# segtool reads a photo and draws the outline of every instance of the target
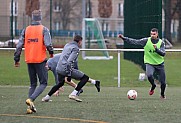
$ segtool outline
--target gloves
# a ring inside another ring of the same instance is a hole
[[[71,82],[71,76],[68,76],[67,79],[68,82]]]
[[[65,69],[65,71],[67,75],[67,81],[70,82],[71,82],[71,69],[70,65],[67,65]]]
[[[14,66],[16,67],[20,67],[20,62],[15,62]]]
[[[14,60],[16,63],[20,61],[20,56],[14,56]]]
[[[53,58],[54,55],[52,54],[50,54],[50,58]]]

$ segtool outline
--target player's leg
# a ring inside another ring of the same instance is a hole
[[[161,97],[159,98],[163,99],[166,99],[165,92],[166,84],[165,80],[166,76],[165,74],[164,65],[160,65],[162,66],[159,66],[158,71],[160,78],[159,76],[160,85],[161,93]]]
[[[41,63],[35,64],[36,72],[39,79],[39,83],[41,83],[39,85],[31,96],[31,97],[34,101],[45,89],[47,85],[48,77],[48,72],[46,68],[45,69],[46,62]]]
[[[64,85],[65,80],[65,76],[63,76],[59,74],[58,75],[58,79],[59,83],[53,86],[47,95],[44,97],[42,99],[43,102],[48,102],[50,98],[58,89]]]
[[[72,73],[72,78],[79,80],[80,80],[80,81],[74,91],[72,91],[72,92],[69,96],[69,98],[74,100],[78,102],[82,102],[82,100],[77,97],[77,94],[79,90],[80,92],[81,88],[83,88],[85,84],[86,84],[89,79],[89,77],[82,72],[78,70],[73,70]]]
[[[154,90],[156,86],[154,82],[154,78],[153,74],[155,70],[155,69],[152,65],[146,64],[146,74],[151,85],[150,92],[149,90],[149,95],[152,95],[154,92]]]
[[[66,83],[74,88],[78,85],[77,84],[71,80],[70,82],[67,81],[67,77],[65,77],[65,83]],[[54,94],[56,96],[58,96],[60,92],[60,91],[64,91],[64,90],[63,86],[59,88]]]
[[[43,92],[47,85],[48,76],[48,72],[46,68],[45,69],[46,62],[41,62],[43,63],[32,64],[31,67],[34,68],[35,72],[36,70],[36,73],[38,76],[40,84],[38,88],[36,88],[32,94],[29,98],[29,99],[26,100],[26,104],[30,107],[29,108],[28,110],[27,108],[27,113],[29,113],[28,111],[33,110],[31,111],[36,112],[36,109],[33,102],[39,95]],[[33,74],[35,73],[31,71]]]
[[[96,80],[89,78],[88,82],[91,82],[89,83],[94,84],[97,89],[98,92],[100,92],[100,81],[98,80]]]
[[[29,94],[28,98],[29,96],[29,99],[34,92],[37,86],[37,80],[36,71],[33,64],[27,64],[29,77],[30,81]]]
[[[29,94],[29,98],[25,101],[28,106],[27,110],[27,114],[32,114],[30,113],[36,112],[36,109],[33,102],[34,100],[35,99],[31,97],[35,90],[37,86],[37,81],[36,70],[34,64],[27,64],[28,70],[30,81]]]
[[[57,71],[56,73],[56,68],[53,69],[53,67],[51,70],[53,73],[56,85],[59,83],[58,78]],[[64,91],[64,90],[63,86],[61,87],[52,95],[59,96],[60,91]]]
[[[89,79],[89,78],[85,73],[82,78],[81,77],[80,81],[75,89],[75,90],[79,91],[83,86],[84,88],[84,86],[87,82]]]
[[[71,80],[71,82],[69,82],[67,81],[67,77],[65,77],[65,81],[66,83],[74,88],[78,87],[77,86],[77,84]],[[83,89],[81,89],[77,92],[77,96],[79,96],[82,92],[83,94]]]

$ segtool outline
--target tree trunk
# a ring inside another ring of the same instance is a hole
[[[109,18],[112,14],[112,1],[110,0],[97,0],[99,1],[98,8],[98,12],[100,16],[100,17],[105,18]]]
[[[40,9],[40,4],[39,0],[26,0],[26,8],[25,6],[26,16],[27,14],[30,18],[31,16],[32,11]]]
[[[179,21],[178,34],[178,42],[181,42],[181,1],[178,2],[179,6],[178,4],[179,8]]]
[[[171,18],[172,20],[171,15],[171,1],[169,0],[164,0],[164,4],[165,18],[165,31],[164,38],[168,39],[168,42],[169,40],[172,44],[171,31]]]

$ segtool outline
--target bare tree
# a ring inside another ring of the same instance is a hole
[[[111,16],[112,12],[112,1],[110,0],[98,0],[99,2],[98,6],[98,10],[100,17],[105,18],[109,18]]]
[[[176,16],[177,17],[178,14],[179,26],[177,32],[178,30],[178,37],[177,38],[178,42],[181,42],[181,0],[177,0],[173,8],[172,7],[171,19],[172,19]],[[176,15],[176,14],[177,14],[177,15]]]
[[[163,6],[165,14],[165,26],[164,24],[165,28],[164,38],[168,39],[172,44],[171,31],[171,19],[172,21],[171,14],[171,1],[169,0],[164,0],[164,6]]]
[[[40,4],[39,0],[26,0],[26,8],[25,6],[26,16],[27,14],[30,18],[31,16],[31,14],[33,10],[40,9]]]
[[[61,23],[62,27],[61,29],[64,30],[68,30],[69,28],[70,22],[73,25],[77,23],[77,21],[78,21],[82,22],[81,21],[82,14],[80,13],[81,11],[81,0],[54,0],[52,4],[52,9],[54,10],[52,14],[52,20],[55,21],[59,21]],[[51,8],[47,9],[45,16],[46,17],[44,18],[48,20],[50,16],[48,16],[50,13],[50,9]]]

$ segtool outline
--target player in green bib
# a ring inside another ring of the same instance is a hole
[[[161,84],[160,89],[161,87],[161,94],[160,98],[162,99],[166,99],[165,93],[166,83],[165,81],[166,79],[165,71],[164,66],[165,47],[165,45],[163,41],[158,37],[158,29],[156,28],[152,28],[150,32],[150,37],[139,39],[134,39],[126,37],[125,37],[121,34],[118,35],[118,37],[123,39],[123,41],[128,42],[126,43],[142,46],[144,49],[144,62],[146,66],[146,74],[151,85],[150,92],[149,90],[149,95],[153,95],[154,94],[154,90],[156,87],[156,83],[155,85],[153,73],[156,71],[158,73],[159,77],[159,81]]]

